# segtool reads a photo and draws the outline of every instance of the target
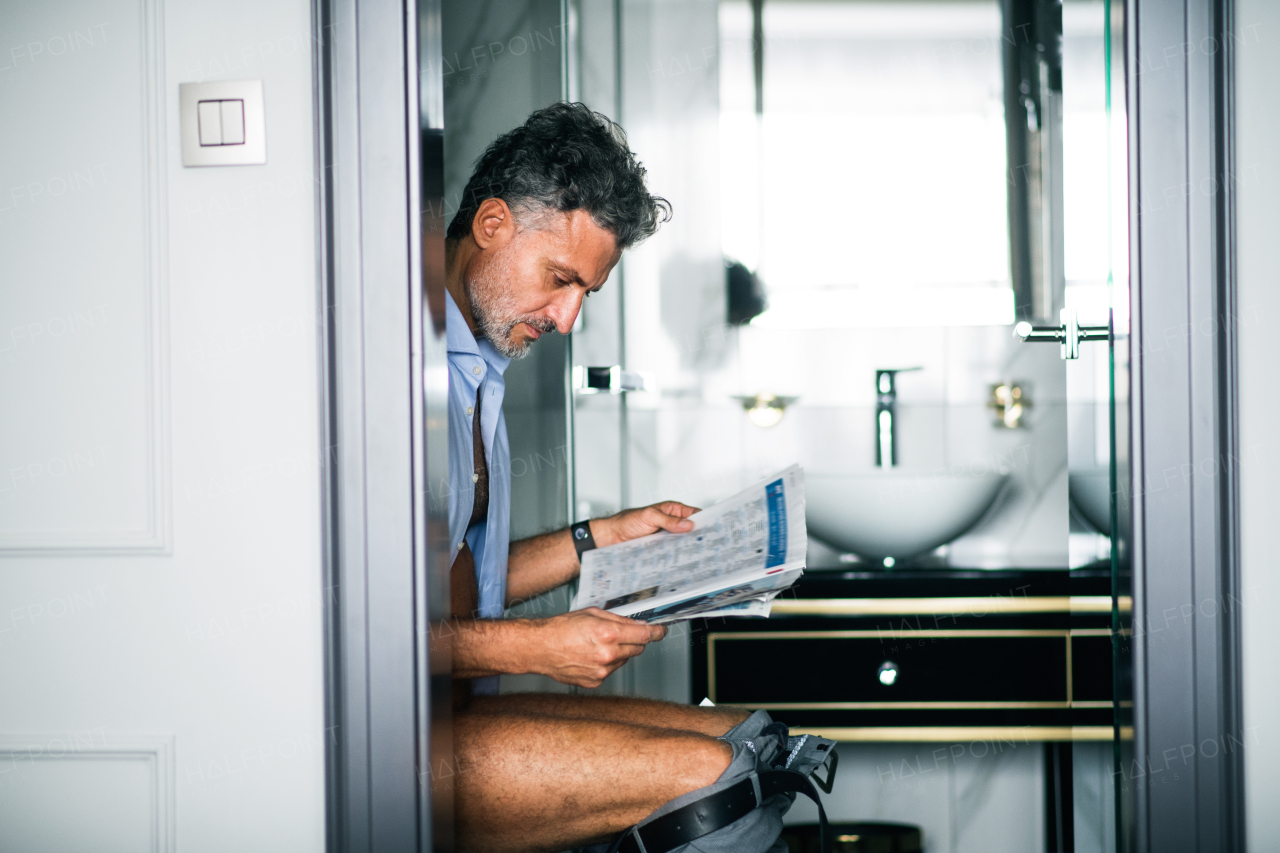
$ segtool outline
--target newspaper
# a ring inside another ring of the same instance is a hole
[[[571,607],[578,609],[594,606],[653,624],[713,616],[768,616],[772,599],[800,578],[805,565],[807,543],[802,470],[794,465],[728,499],[691,516],[695,529],[676,535],[665,531],[585,553],[578,592]]]

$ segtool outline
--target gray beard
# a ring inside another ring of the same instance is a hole
[[[517,324],[525,323],[542,332],[555,331],[554,323],[547,319],[517,312],[514,296],[507,285],[512,279],[508,254],[504,251],[494,258],[480,265],[473,277],[463,282],[470,302],[472,314],[483,335],[500,354],[509,359],[520,359],[527,355],[533,342],[529,339],[519,345],[512,341],[512,331]]]

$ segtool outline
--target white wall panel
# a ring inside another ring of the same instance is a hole
[[[91,850],[97,853],[170,853],[174,848],[172,813],[173,794],[172,745],[168,738],[149,736],[118,737],[99,732],[0,735],[0,827],[4,827],[1,845],[7,853],[66,853]]]
[[[168,547],[164,196],[159,2],[83,1],[64,4],[6,4],[3,15],[8,52],[0,62],[0,109],[9,128],[0,165],[0,398],[0,551],[156,551]]]

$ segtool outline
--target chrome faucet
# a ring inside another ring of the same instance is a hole
[[[880,468],[889,468],[898,465],[896,434],[896,377],[897,373],[920,370],[920,367],[894,369],[876,369],[876,465]]]

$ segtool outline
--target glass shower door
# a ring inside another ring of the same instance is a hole
[[[1131,765],[1133,751],[1132,630],[1132,591],[1130,563],[1131,518],[1130,507],[1130,400],[1129,363],[1130,299],[1128,253],[1128,155],[1127,96],[1124,54],[1124,3],[1119,0],[1105,0],[1104,53],[1107,129],[1108,223],[1112,237],[1108,278],[1112,333],[1108,342],[1109,416],[1109,503],[1111,531],[1109,557],[1112,605],[1113,727],[1112,776],[1116,851],[1132,850],[1133,790],[1123,769]]]
[[[1070,551],[1072,572],[1090,575],[1100,591],[1105,588],[1110,605],[1106,631],[1111,641],[1110,739],[1093,744],[1076,744],[1074,775],[1077,850],[1130,850],[1131,784],[1124,770],[1132,744],[1131,639],[1132,598],[1129,577],[1129,337],[1127,136],[1123,4],[1114,0],[1068,0],[1062,5],[1063,143],[1064,320],[1096,332],[1082,337],[1077,358],[1065,360],[1068,402],[1068,458],[1071,512]]]
[[[1130,792],[1124,768],[1132,733],[1130,622],[1132,603],[1128,567],[1129,513],[1128,476],[1129,442],[1128,349],[1129,325],[1127,155],[1122,5],[1114,0],[1067,0],[1060,5],[1034,3],[1029,20],[1056,28],[1058,51],[1041,50],[1037,56],[1043,85],[1027,98],[1030,170],[1027,222],[1030,248],[1028,313],[1038,321],[1020,323],[1016,332],[1025,340],[1059,344],[1065,370],[1069,499],[1068,563],[1072,580],[1073,614],[1094,613],[1086,627],[1073,621],[1073,643],[1084,638],[1110,638],[1110,697],[1074,695],[1070,705],[1094,725],[1078,725],[1071,749],[1070,793],[1058,803],[1073,812],[1070,830],[1059,830],[1056,850],[1127,850]]]

